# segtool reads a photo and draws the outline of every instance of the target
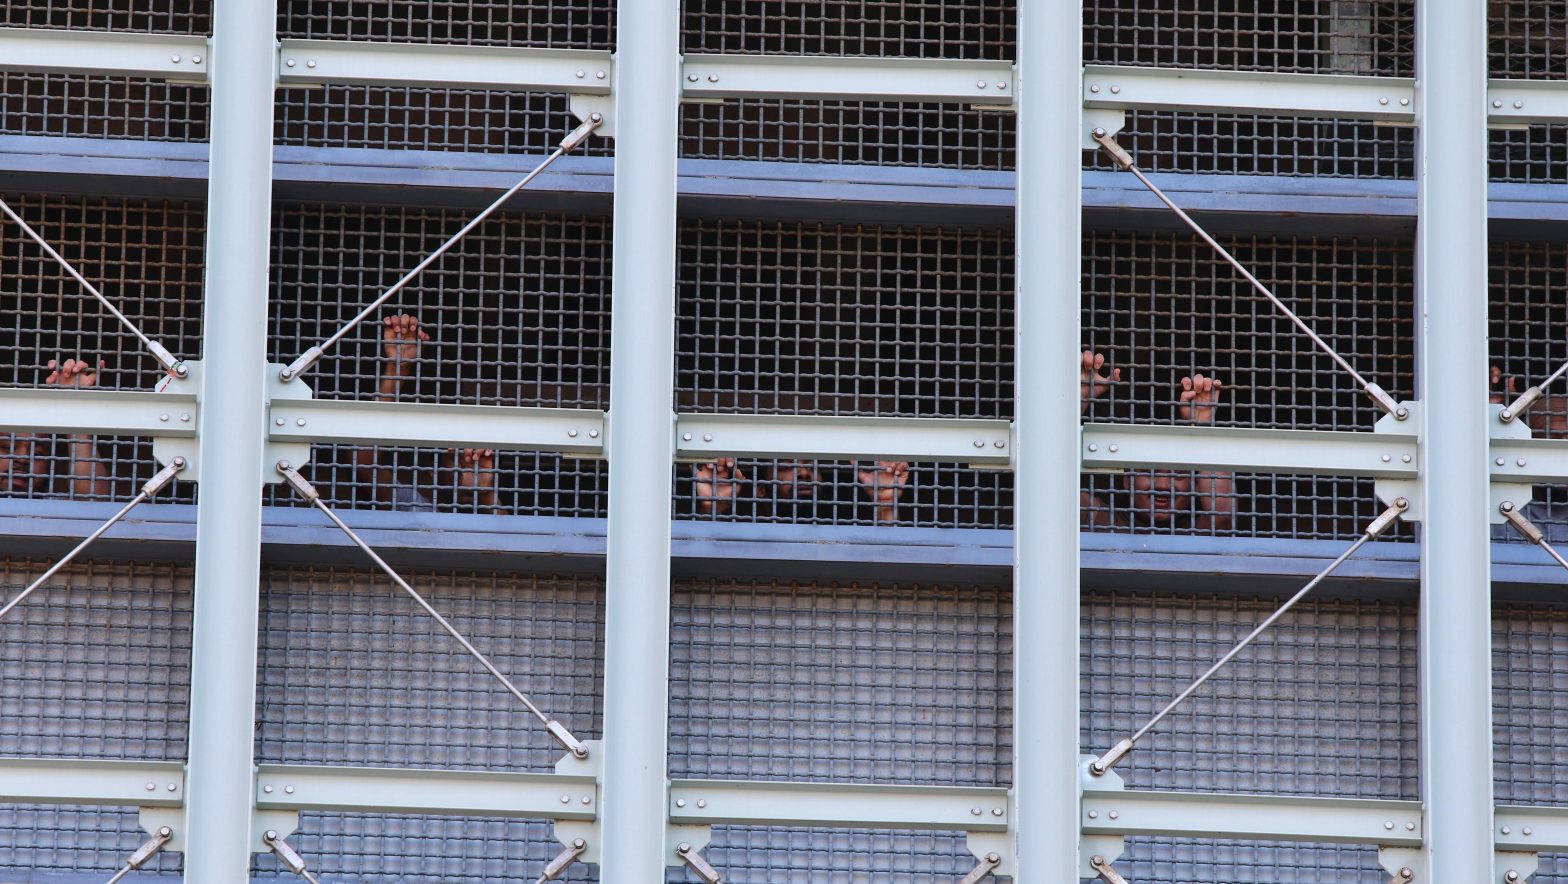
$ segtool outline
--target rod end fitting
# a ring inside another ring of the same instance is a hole
[[[1089,772],[1094,776],[1099,777],[1104,775],[1108,772],[1134,748],[1134,741],[1129,738],[1122,740],[1097,759],[1090,762],[1088,766]]]

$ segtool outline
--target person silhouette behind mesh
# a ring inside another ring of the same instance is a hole
[[[63,481],[50,468],[51,461],[58,459],[54,440],[47,435],[27,433],[0,434],[0,493],[17,496],[66,493],[75,498],[107,497],[111,492],[112,482],[110,474],[91,436],[78,434],[63,440],[68,452],[70,467],[69,478]],[[86,389],[96,386],[102,362],[95,368],[86,361],[76,357],[50,361],[47,366],[50,372],[46,379],[48,385],[69,389]]]

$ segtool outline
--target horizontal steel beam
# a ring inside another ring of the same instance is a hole
[[[670,823],[677,825],[713,825],[808,826],[985,832],[1008,830],[1009,800],[1006,788],[939,787],[762,781],[673,780],[669,789]]]
[[[800,458],[889,460],[953,461],[981,466],[1005,468],[1010,464],[1011,432],[1009,421],[990,420],[729,414],[681,414],[676,421],[677,438],[676,457],[681,460],[706,460],[718,457]]]
[[[286,39],[280,44],[278,78],[281,85],[316,85],[343,84],[554,92],[609,95],[614,62],[608,51],[440,45],[354,41]]]
[[[1181,469],[1207,469],[1248,472],[1283,472],[1310,475],[1417,478],[1419,459],[1416,436],[1361,432],[1280,430],[1220,427],[1125,424],[1086,424],[1082,434],[1083,469],[1092,471],[1150,468]]]
[[[1013,64],[1003,61],[965,61],[916,58],[690,54],[683,57],[684,99],[771,98],[927,102],[947,102],[1011,108],[1015,89]]]
[[[1393,846],[1419,846],[1422,840],[1421,807],[1417,801],[1322,798],[1247,794],[1096,790],[1085,791],[1082,804],[1083,833],[1087,835],[1157,835],[1188,838],[1244,839]]]
[[[1568,479],[1568,439],[1533,438],[1529,439],[1494,439],[1491,443],[1491,473],[1493,482],[1530,483],[1560,483]]]
[[[1546,852],[1568,852],[1568,808],[1552,807],[1497,806],[1494,817],[1494,835],[1497,849],[1501,851]]]
[[[75,434],[107,434],[187,438],[195,436],[199,421],[196,396],[192,394],[46,388],[0,388],[0,431]]]
[[[0,758],[0,804],[49,804],[154,807],[176,807],[182,804],[184,796],[184,770],[181,762],[26,758]]]
[[[598,795],[595,777],[558,774],[318,766],[260,765],[256,779],[256,808],[263,810],[293,810],[424,814],[568,820],[593,820],[598,814]]]
[[[0,28],[0,71],[93,75],[205,82],[209,63],[207,40],[204,36],[166,35],[58,29]]]
[[[584,409],[516,408],[499,406],[451,405],[347,400],[274,400],[269,413],[269,436],[273,442],[371,444],[446,447],[465,447],[554,452],[595,458],[603,453],[605,417],[602,412]]]
[[[1488,122],[1497,127],[1522,126],[1559,122],[1568,119],[1568,82],[1558,79],[1544,80],[1491,80],[1488,89]]]
[[[1083,78],[1084,107],[1089,109],[1176,110],[1223,113],[1266,113],[1272,115],[1358,119],[1414,124],[1414,79],[1406,78],[1113,66],[1086,66]]]

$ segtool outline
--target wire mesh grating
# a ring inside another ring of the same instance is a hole
[[[212,0],[5,0],[0,6],[0,27],[108,31],[178,34],[206,34],[211,32]]]
[[[614,49],[615,3],[602,0],[431,0],[391,0],[371,5],[353,0],[282,0],[279,5],[278,33],[281,38],[348,40],[568,49]]]

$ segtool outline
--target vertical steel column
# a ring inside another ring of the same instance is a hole
[[[1080,339],[1081,231],[1080,215],[1082,4],[1063,0],[1019,0],[1016,262],[1015,574],[1014,585],[1014,787],[1018,883],[1077,881],[1081,790],[1078,776],[1079,680],[1079,452],[1078,359]]]
[[[253,750],[259,589],[260,489],[265,426],[264,385],[271,181],[272,116],[275,76],[275,4],[267,0],[215,0],[211,46],[211,132],[203,346],[202,419],[199,444],[199,486],[186,813],[185,881],[195,884],[236,884],[250,880]]]
[[[1487,352],[1487,5],[1485,0],[1423,0],[1417,4],[1418,229],[1417,249],[1420,322],[1419,367],[1423,421],[1422,490],[1425,499],[1422,543],[1420,637],[1422,795],[1425,812],[1426,872],[1432,884],[1469,884],[1493,880],[1490,599],[1489,584]]]
[[[601,880],[627,884],[662,884],[666,879],[666,771],[670,561],[670,481],[673,457],[673,375],[677,132],[680,90],[679,0],[619,0],[614,87],[617,141],[615,157],[610,419],[607,440],[610,461],[605,658]]]

